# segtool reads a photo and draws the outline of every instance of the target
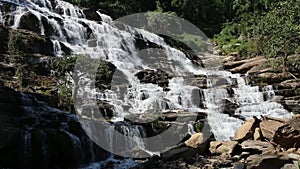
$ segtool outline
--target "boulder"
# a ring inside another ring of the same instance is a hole
[[[235,141],[241,142],[249,139],[252,139],[256,128],[257,128],[259,121],[258,119],[254,117],[254,118],[249,120],[237,130],[233,138],[234,142]]]
[[[172,77],[165,72],[159,69],[157,70],[144,70],[137,73],[136,74],[135,76],[143,83],[149,83],[156,84],[162,87],[167,87],[169,83],[168,80],[169,79]]]
[[[21,52],[25,54],[30,54],[37,53],[43,55],[50,56],[54,56],[54,52],[53,45],[50,39],[40,35],[36,33],[25,30],[10,30],[9,36],[9,40],[10,48],[11,52],[18,51],[16,52]]]
[[[298,115],[299,116],[295,116],[291,119],[285,124],[278,127],[274,134],[273,141],[278,144],[282,147],[287,149],[290,148],[300,148],[300,116]]]
[[[278,155],[253,155],[249,157],[248,157],[246,161],[247,165],[247,169],[280,169],[286,165],[287,164],[292,164],[294,163],[292,159],[286,156]]]
[[[192,135],[188,140],[184,142],[185,145],[192,148],[197,149],[197,150],[199,153],[203,153],[207,151],[209,148],[208,142],[208,138],[206,138],[204,134],[200,133],[195,133],[197,134]]]
[[[185,159],[183,160],[188,161],[192,159],[196,154],[196,150],[183,144],[180,144],[175,147],[161,154],[161,157],[163,161],[171,161],[179,159]]]
[[[273,138],[275,134],[275,133],[278,129],[279,127],[283,125],[283,123],[278,121],[270,120],[265,120],[260,123],[260,129],[263,137],[266,139],[271,140],[269,141],[273,140]]]
[[[250,152],[250,154],[260,154],[267,151],[272,150],[275,148],[268,142],[257,141],[251,140],[247,140],[243,142],[242,141],[241,146],[244,152]]]
[[[232,69],[230,69],[231,72],[236,73],[246,73],[251,69],[256,66],[260,66],[265,64],[267,60],[265,57],[261,56],[259,57],[257,57],[245,60],[239,61],[237,61],[237,63],[233,63],[231,64],[238,65],[236,64],[238,63],[242,63],[241,65]],[[258,70],[260,69],[255,69]],[[252,71],[253,73],[253,70]]]
[[[35,32],[36,33],[41,34],[40,22],[38,18],[33,14],[31,12],[27,12],[20,18],[20,22],[19,27],[20,29],[24,29]]]
[[[102,21],[101,17],[100,16],[94,9],[86,8],[84,10],[83,8],[83,13],[84,13],[87,19],[99,22]]]
[[[227,154],[231,156],[238,154],[240,154],[241,147],[238,143],[237,141],[230,141],[226,142],[218,141],[212,141],[211,143],[210,141],[210,146],[209,150],[211,154]]]

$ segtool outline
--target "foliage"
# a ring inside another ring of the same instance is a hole
[[[245,37],[246,33],[245,34],[242,24],[231,23],[227,24],[220,34],[216,35],[213,40],[218,46],[218,53],[222,55],[227,55],[232,53],[236,53],[240,56],[254,56],[258,53],[258,49],[257,42],[248,38]]]
[[[276,3],[270,12],[265,15],[261,17],[256,28],[256,32],[255,36],[257,36],[261,52],[265,55],[270,58],[275,58],[282,57],[284,58],[282,63],[283,67],[283,71],[288,69],[287,64],[288,60],[288,56],[296,53],[300,46],[300,12],[299,14],[300,8],[300,0],[292,0],[290,1],[283,1]]]

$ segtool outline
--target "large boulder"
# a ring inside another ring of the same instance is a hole
[[[249,152],[251,154],[260,154],[264,152],[271,151],[275,148],[268,142],[257,141],[251,140],[247,140],[243,142],[242,141],[241,146],[244,152]]]
[[[189,139],[184,142],[185,145],[192,148],[196,149],[199,154],[207,152],[209,148],[209,144],[208,139],[204,134],[200,133],[195,133],[197,134],[192,135]]]
[[[54,52],[53,45],[50,39],[30,31],[22,30],[10,30],[9,37],[9,43],[10,45],[8,50],[11,52],[20,52],[24,54],[30,54],[37,53],[43,55],[50,56],[54,56]]]
[[[260,123],[260,129],[262,133],[262,136],[266,139],[271,140],[269,141],[273,140],[273,138],[275,134],[279,127],[280,127],[284,124],[283,123],[278,121],[272,120],[265,120]]]
[[[26,12],[25,14],[21,16],[20,21],[19,27],[20,29],[24,29],[35,32],[39,34],[41,34],[40,22],[38,18],[32,13],[30,12]]]
[[[237,130],[233,138],[234,141],[242,142],[249,139],[252,139],[256,128],[258,127],[259,121],[257,118],[254,118],[249,120]]]
[[[298,115],[296,116],[295,116],[291,119],[285,124],[280,126],[275,132],[274,134],[273,141],[278,144],[282,147],[287,149],[290,148],[297,147],[295,148],[300,148],[300,116]]]

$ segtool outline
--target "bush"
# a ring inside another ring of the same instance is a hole
[[[257,43],[256,41],[249,38],[245,38],[246,34],[242,25],[243,24],[231,23],[230,24],[226,24],[222,32],[214,37],[213,42],[218,45],[217,46],[218,53],[222,55],[228,55],[232,53],[236,53],[240,56],[253,56],[251,57],[258,55],[258,48]]]

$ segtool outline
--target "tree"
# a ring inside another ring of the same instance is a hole
[[[270,58],[275,58],[279,59],[281,56],[283,59],[282,65],[284,70],[287,70],[287,64],[289,55],[297,53],[297,50],[299,50],[300,44],[300,0],[285,0],[287,1],[282,1],[275,4],[271,11],[265,15],[261,17],[256,28],[256,35],[259,40],[260,51]]]

